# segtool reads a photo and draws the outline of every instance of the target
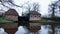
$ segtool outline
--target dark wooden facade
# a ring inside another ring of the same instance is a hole
[[[14,21],[18,21],[18,14],[15,9],[10,9],[4,13],[4,17],[7,19],[14,20]]]
[[[18,16],[18,26],[22,25],[25,26],[29,25],[29,18],[25,16]]]

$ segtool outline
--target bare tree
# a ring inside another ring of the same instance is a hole
[[[51,12],[51,16],[52,18],[55,17],[55,4],[51,4],[50,7],[49,13],[50,12]]]
[[[51,12],[51,16],[53,19],[56,15],[54,14],[60,14],[60,0],[58,1],[54,2],[56,3],[51,3],[49,6],[49,12]]]
[[[25,3],[20,6],[15,4],[14,2],[13,4],[13,0],[1,0],[0,3],[1,1],[2,5],[9,8],[12,8],[10,7],[9,6],[14,6],[22,8],[24,4],[28,3],[29,1]],[[7,5],[10,5],[8,6],[4,4],[5,3],[9,4]]]
[[[33,3],[33,8],[35,11],[39,11],[39,4],[37,3]]]
[[[26,9],[30,10],[30,6],[29,3],[28,5],[29,1],[25,3],[20,6],[15,4],[13,1],[14,0],[0,0],[0,2],[1,2],[3,6],[10,8],[12,7],[8,7],[10,6],[14,6],[18,7],[23,8],[23,5],[27,4],[28,6],[28,8]],[[39,5],[40,4],[36,3],[31,4],[33,5],[34,10],[38,11],[39,9],[39,7],[38,9]],[[7,5],[5,4],[6,2],[7,4]],[[7,6],[8,4],[9,6]]]
[[[31,8],[30,4],[28,3],[31,1],[29,1],[25,3],[20,6],[16,4],[13,2],[15,0],[2,0],[0,1],[3,6],[11,9],[13,7],[19,7],[23,9],[26,9],[26,13],[21,12],[24,14],[29,13],[27,12],[32,11],[30,10]],[[37,3],[32,3],[31,5],[33,5],[33,8],[35,11],[39,11],[39,4]],[[26,4],[28,6],[23,6]]]
[[[55,3],[53,3],[48,7],[50,7],[49,10],[49,14],[51,12],[50,16],[51,14],[51,19],[57,21],[59,21],[60,23],[60,0],[56,1]]]
[[[33,3],[31,4],[27,3],[28,6],[25,8],[28,10],[24,13],[22,14],[25,15],[31,11],[31,9],[30,11],[31,7],[33,7],[32,10],[33,11],[34,10],[35,11],[39,11],[40,5],[37,3]]]

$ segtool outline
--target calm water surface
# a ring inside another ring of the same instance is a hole
[[[51,31],[51,26],[49,25],[42,25],[41,27],[41,31],[40,29],[39,31],[34,33],[35,32],[31,32],[24,26],[19,26],[17,32],[16,30],[15,34],[51,34],[52,30]],[[8,34],[8,33],[4,31],[4,28],[0,28],[0,34]],[[60,34],[60,28],[56,27],[55,30],[56,33],[54,34]]]
[[[36,33],[41,34],[49,34],[50,31],[51,33],[51,30],[49,26],[49,25],[44,26],[46,25],[42,25],[41,28],[42,29],[35,33],[38,34]],[[26,27],[22,26],[21,26],[17,29],[19,30],[14,34],[35,34],[32,32],[28,31],[28,29]]]

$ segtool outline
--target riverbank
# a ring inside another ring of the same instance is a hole
[[[0,23],[3,23],[1,22],[6,23],[12,23],[13,21],[14,20],[7,19],[1,16],[0,17]]]

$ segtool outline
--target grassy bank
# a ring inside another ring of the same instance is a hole
[[[14,21],[7,19],[6,19],[2,17],[0,17],[0,22],[2,23],[3,22],[8,23],[12,23]]]
[[[42,18],[40,22],[47,22],[47,20]]]

